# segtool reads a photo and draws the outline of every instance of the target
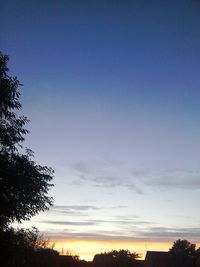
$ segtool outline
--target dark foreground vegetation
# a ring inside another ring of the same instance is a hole
[[[34,230],[14,230],[11,226],[13,222],[20,222],[24,220],[28,220],[34,215],[41,211],[47,210],[52,203],[52,198],[48,196],[48,191],[52,185],[51,181],[53,177],[53,170],[46,166],[41,166],[36,164],[33,159],[33,152],[29,149],[23,150],[22,144],[28,132],[25,127],[28,120],[25,116],[20,116],[17,112],[21,107],[19,100],[20,95],[19,88],[21,85],[16,77],[9,76],[9,71],[7,65],[9,58],[0,52],[0,267],[19,266],[41,266],[36,260],[42,261],[43,257],[48,254],[50,258],[58,254],[56,251],[50,250],[38,243],[38,233]]]
[[[48,241],[44,240],[37,230],[34,228],[26,230],[22,229],[15,230],[11,228],[5,231],[1,231],[0,240],[0,266],[3,267],[200,267],[200,250],[196,248],[195,244],[191,244],[188,240],[176,240],[168,252],[164,252],[148,251],[145,260],[139,260],[139,255],[136,253],[132,253],[127,250],[114,250],[109,252],[105,252],[100,254],[96,254],[91,262],[80,260],[78,256],[68,255],[60,255],[59,252],[50,247]]]
[[[144,263],[144,267],[199,267],[200,265],[200,248],[196,249],[196,245],[191,243],[187,240],[183,240],[179,239],[175,241],[173,245],[168,252],[164,252],[150,251],[147,252]]]
[[[33,159],[33,151],[27,149],[23,152],[22,142],[24,141],[25,136],[28,132],[25,127],[28,120],[25,116],[21,116],[16,113],[21,107],[19,100],[20,95],[19,88],[21,84],[16,77],[9,77],[7,63],[9,57],[0,53],[0,205],[0,228],[7,228],[15,221],[20,222],[23,220],[29,220],[34,215],[41,211],[48,209],[49,205],[52,205],[52,199],[48,195],[48,191],[52,185],[51,181],[53,177],[53,170],[45,166],[41,166],[36,164]]]
[[[91,263],[83,260],[80,260],[78,256],[66,255],[59,255],[59,253],[51,247],[48,246],[48,241],[44,240],[39,234],[39,232],[35,228],[27,230],[22,229],[16,230],[10,228],[8,231],[1,232],[0,241],[0,266],[3,267],[93,267],[113,267],[111,266],[119,267],[137,267],[137,259],[139,255],[136,253],[132,253],[127,250],[113,251],[96,255]]]

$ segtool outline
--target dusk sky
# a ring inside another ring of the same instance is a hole
[[[200,0],[103,0],[23,1],[1,1],[0,14],[1,29],[0,36],[1,51],[10,56],[9,68],[12,75],[16,75],[23,85],[21,89],[22,113],[31,120],[27,127],[30,131],[23,146],[35,151],[35,160],[38,164],[50,166],[55,170],[54,186],[50,193],[54,199],[54,206],[47,212],[41,213],[20,226],[27,227],[35,226],[54,242],[57,249],[79,254],[84,259],[91,259],[95,253],[122,248],[145,254],[145,250],[167,250],[176,239],[181,238],[197,243],[200,241],[200,215],[199,211],[200,187]]]

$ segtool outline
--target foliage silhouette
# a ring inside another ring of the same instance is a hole
[[[24,141],[24,135],[28,133],[28,130],[24,129],[24,125],[29,121],[25,116],[16,116],[18,115],[12,111],[15,110],[19,110],[22,106],[18,99],[19,99],[20,95],[18,88],[21,85],[17,78],[18,77],[10,77],[8,74],[9,68],[8,70],[7,64],[9,59],[7,55],[0,54],[0,111],[0,148],[5,150],[6,149],[11,151],[16,150],[16,145],[20,142]]]
[[[79,260],[79,256],[67,255],[59,255],[59,252],[53,249],[53,246],[49,246],[49,242],[41,236],[36,228],[28,229],[15,229],[10,227],[2,231],[0,229],[0,266],[3,267],[89,267],[89,263],[85,261]]]
[[[9,224],[15,221],[29,220],[34,215],[41,211],[48,209],[49,205],[52,205],[52,198],[48,197],[47,193],[52,185],[50,182],[53,177],[53,170],[45,166],[36,165],[36,164],[33,160],[33,152],[30,150],[26,150],[25,154],[19,153],[19,149],[28,132],[24,127],[28,121],[27,117],[17,115],[15,111],[20,110],[22,106],[19,100],[20,94],[19,89],[20,83],[16,77],[12,77],[8,75],[8,69],[7,64],[9,59],[7,55],[0,54],[0,204],[0,228],[7,228]]]
[[[199,249],[196,249],[196,244],[193,244],[188,241],[189,240],[183,240],[179,239],[175,241],[170,249],[170,252],[180,254],[184,256],[194,257],[199,251]]]
[[[200,256],[200,248],[196,249],[196,244],[193,244],[186,240],[179,239],[175,241],[169,251],[172,256],[173,256],[173,260],[175,263],[175,261],[177,262],[177,266],[179,265],[187,262],[188,267],[189,266],[194,266],[197,261],[197,260]]]
[[[10,227],[4,231],[0,231],[0,263],[1,267],[15,267],[20,266],[18,267],[47,266],[51,266],[48,262],[55,260],[58,255],[58,252],[52,249],[47,247],[49,242],[43,239],[36,228],[28,229],[14,229]]]
[[[125,250],[121,249],[123,250],[112,250],[112,251],[99,254],[95,255],[93,261],[93,265],[96,267],[114,267],[112,266],[119,267],[127,267],[134,266],[136,262],[136,258],[137,260],[140,256],[140,255],[134,252],[135,253],[131,253],[129,250]]]

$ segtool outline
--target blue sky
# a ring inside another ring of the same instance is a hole
[[[48,212],[40,214],[24,225],[35,225],[54,240],[69,240],[75,242],[74,251],[83,255],[95,253],[99,250],[91,250],[90,241],[96,241],[99,248],[102,241],[107,249],[114,248],[117,241],[129,248],[131,242],[153,243],[157,244],[157,249],[161,248],[160,243],[171,242],[178,238],[186,238],[197,243],[200,236],[198,207],[200,183],[200,169],[199,165],[200,151],[200,82],[199,78],[200,58],[200,36],[199,32],[200,14],[200,1],[184,0],[165,0],[97,1],[4,1],[1,10],[1,50],[10,56],[10,71],[17,76],[24,85],[22,89],[23,112],[31,121],[28,126],[30,132],[24,145],[34,149],[37,163],[52,166],[55,170],[54,187],[51,193],[55,200],[55,207]],[[84,252],[76,248],[78,241],[88,242]],[[72,243],[68,243],[64,248],[69,249]]]

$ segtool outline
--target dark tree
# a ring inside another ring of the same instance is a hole
[[[9,76],[7,64],[9,57],[0,53],[0,228],[5,228],[15,220],[19,222],[23,220],[29,220],[31,216],[35,215],[40,211],[46,210],[52,203],[52,199],[47,194],[52,184],[50,183],[53,177],[53,170],[45,166],[37,165],[33,160],[33,152],[27,149],[25,153],[19,153],[19,148],[22,150],[21,142],[23,142],[28,131],[24,127],[28,121],[26,117],[17,115],[17,113],[22,107],[19,101],[20,94],[19,89],[21,85],[17,78]]]
[[[139,254],[135,252],[131,252],[128,250],[121,249],[119,250],[112,250],[111,253],[112,256],[117,259],[123,259],[130,260],[130,261],[134,260],[138,258],[140,258]]]
[[[140,258],[140,255],[134,252],[135,253],[130,252],[129,250],[125,250],[121,249],[122,250],[112,250],[112,251],[99,254],[95,255],[94,259],[93,260],[93,266],[98,267],[132,267],[136,265],[136,259]]]
[[[59,266],[59,255],[58,251],[55,250],[51,248],[41,248],[37,249],[35,254],[33,267],[37,266],[40,267],[55,267]]]
[[[0,146],[1,150],[5,150],[14,151],[16,150],[16,145],[19,145],[20,142],[24,141],[24,135],[29,132],[25,128],[24,130],[24,126],[28,121],[25,116],[18,116],[13,110],[18,110],[22,107],[19,101],[20,94],[17,87],[22,86],[16,77],[11,77],[8,75],[8,71],[7,63],[9,59],[7,55],[0,54]]]
[[[179,239],[175,241],[170,249],[170,252],[178,254],[184,256],[194,257],[196,254],[196,244],[193,244],[188,241],[189,240],[183,240]]]
[[[186,266],[191,267],[196,266],[197,261],[199,261],[200,255],[200,248],[196,249],[196,244],[193,244],[188,241],[189,240],[183,240],[179,239],[175,241],[169,251],[170,251],[172,262],[173,262],[175,267],[184,266]]]
[[[0,266],[3,267],[46,267],[56,267],[57,265],[55,264],[58,260],[59,253],[51,248],[48,248],[48,241],[44,240],[42,236],[41,236],[36,228],[28,229],[14,229],[10,227],[4,231],[0,231]]]

